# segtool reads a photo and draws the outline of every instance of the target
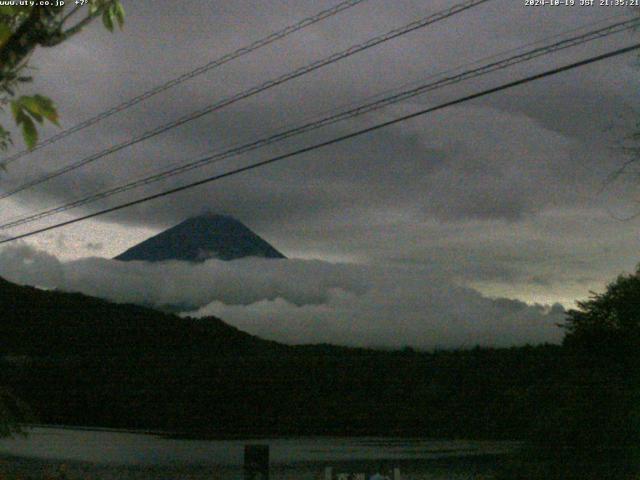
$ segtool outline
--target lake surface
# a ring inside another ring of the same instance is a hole
[[[330,466],[336,471],[374,471],[381,467],[400,467],[405,478],[440,479],[462,479],[485,478],[498,457],[493,456],[511,453],[518,445],[514,442],[453,441],[394,438],[373,438],[315,437],[264,439],[194,440],[174,439],[161,435],[124,432],[38,427],[30,430],[27,438],[0,439],[0,454],[4,459],[5,470],[12,467],[25,472],[41,469],[54,468],[63,463],[68,465],[70,478],[74,474],[99,478],[179,478],[241,478],[244,444],[253,443],[269,445],[272,478],[321,478],[325,467]]]

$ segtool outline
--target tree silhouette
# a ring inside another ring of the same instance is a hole
[[[608,285],[604,293],[592,293],[588,300],[577,302],[578,309],[568,310],[566,321],[562,326],[566,332],[564,344],[569,347],[580,349],[591,354],[606,355],[610,356],[617,362],[622,362],[627,369],[627,373],[633,376],[636,372],[631,368],[637,359],[637,352],[640,345],[640,268],[633,274],[621,275],[613,282]]]

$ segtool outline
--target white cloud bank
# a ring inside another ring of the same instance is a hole
[[[266,338],[289,343],[310,343],[325,342],[346,345],[391,347],[443,348],[482,345],[504,346],[560,341],[563,332],[555,325],[562,320],[562,306],[529,305],[517,300],[488,298],[473,289],[456,285],[437,275],[415,267],[399,268],[382,268],[349,264],[334,264],[320,261],[245,259],[228,262],[213,260],[197,265],[181,262],[148,263],[140,262],[122,262],[94,257],[64,263],[49,254],[20,244],[0,251],[0,276],[17,283],[84,293],[118,302],[139,303],[155,306],[179,305],[196,316],[215,315],[243,330]]]

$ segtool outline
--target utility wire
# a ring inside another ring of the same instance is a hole
[[[25,149],[9,157],[2,162],[5,166],[31,153],[54,143],[72,134],[95,124],[113,115],[129,108],[156,95],[240,57],[260,49],[292,34],[353,7],[368,0],[347,0],[332,7],[319,12],[312,16],[305,18],[294,24],[286,27],[246,46],[236,50],[157,86],[94,116],[56,134],[39,143],[31,150]]]
[[[544,78],[600,61],[618,56],[640,49],[640,42],[636,44],[550,70],[514,81],[451,101],[447,102],[384,122],[338,137],[242,167],[193,182],[158,193],[66,221],[1,240],[0,244],[8,243],[13,241],[56,229],[88,219],[110,213],[193,188],[205,184],[271,164],[357,137],[439,110],[466,102]]]
[[[355,45],[286,74],[239,93],[202,109],[192,112],[178,119],[137,136],[62,168],[27,182],[16,188],[7,192],[0,194],[0,200],[7,198],[15,194],[82,167],[106,156],[153,137],[191,121],[272,88],[316,70],[388,41],[435,23],[491,0],[468,0],[452,7],[388,32],[386,34],[375,37],[363,43]]]
[[[562,40],[553,44],[533,49],[526,52],[426,84],[359,106],[355,108],[278,133],[247,144],[232,148],[140,179],[27,216],[0,225],[0,230],[6,229],[29,223],[124,192],[169,178],[209,164],[240,155],[277,142],[348,119],[365,114],[431,91],[499,70],[568,48],[634,28],[640,24],[640,18],[616,23],[587,33]]]
[[[377,93],[352,102],[311,115],[304,118],[305,124],[324,118],[327,114],[354,108],[361,105],[365,102],[372,102],[413,87],[424,84],[425,81],[445,76],[469,67],[476,66],[486,61],[497,59],[505,55],[523,51],[528,48],[571,34],[615,20],[623,18],[629,18],[629,14],[617,14],[562,32],[512,48],[498,52],[474,61],[467,62],[437,73],[431,73],[422,79],[406,83]],[[166,172],[168,167],[165,166],[138,176],[134,181],[141,181],[151,176]],[[28,213],[18,214],[8,217],[4,222],[10,222],[36,213],[36,209],[31,208]],[[173,162],[167,166],[172,169],[184,165],[183,162]],[[280,128],[287,130],[293,129],[294,124],[288,124]],[[242,143],[235,142],[227,148],[238,148]],[[78,196],[70,202],[80,201],[86,196]]]
[[[574,33],[586,30],[585,29],[606,23],[615,19],[629,18],[629,13],[614,15],[556,34],[506,50],[501,51],[474,61],[467,62],[437,73],[431,73],[421,80],[409,82],[377,93],[373,95],[367,96],[357,101],[350,102],[342,105],[338,108],[333,108],[305,117],[305,122],[309,122],[323,118],[327,114],[346,109],[350,109],[369,101],[373,101],[424,83],[425,80],[429,80],[459,71],[464,68],[475,66],[487,61],[499,58],[505,55],[521,51],[527,48],[542,44],[542,43]],[[162,173],[166,171],[167,166],[153,170],[138,176],[135,181],[146,179],[148,176]],[[11,222],[14,220],[25,218],[26,215],[30,215],[36,213],[36,209],[32,208],[27,213],[19,214],[6,218],[5,222]],[[171,168],[182,166],[184,162],[177,162],[173,161],[169,166]],[[281,127],[287,130],[293,128],[293,124],[289,124]],[[78,201],[86,197],[84,196],[77,196],[72,202]],[[233,145],[234,148],[242,144],[236,141]]]

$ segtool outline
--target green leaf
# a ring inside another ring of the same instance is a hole
[[[10,103],[12,112],[16,123],[21,129],[26,144],[29,149],[33,149],[37,143],[38,137],[35,121],[42,124],[44,117],[57,125],[58,116],[53,103],[49,98],[39,95],[33,96],[23,96],[15,100]]]
[[[24,139],[28,149],[33,149],[37,143],[38,135],[36,127],[34,123],[31,118],[25,115],[25,119],[21,122],[22,124],[22,130]]]
[[[47,119],[55,125],[59,126],[58,120],[59,120],[58,114],[54,104],[52,100],[47,97],[35,94],[32,99],[36,102],[38,109],[38,113]]]
[[[14,119],[18,124],[18,118],[19,116],[22,112],[22,107],[21,103],[17,100],[15,100],[11,102],[11,108]]]
[[[42,111],[39,103],[34,97],[22,96],[19,100],[22,104],[23,108],[39,123],[42,123],[43,117]]]
[[[10,27],[10,26],[3,22],[0,22],[0,47],[1,47],[8,41],[12,34],[13,33]]]
[[[92,15],[93,15],[99,10],[100,6],[96,1],[90,1],[89,6],[89,14]]]
[[[28,111],[28,114],[40,124],[42,124],[44,119],[42,115],[36,112],[34,112]]]
[[[123,28],[125,17],[125,11],[120,1],[116,1],[113,6],[114,11],[114,15],[121,30]]]
[[[102,15],[102,20],[105,27],[105,28],[111,32],[113,32],[114,27],[113,18],[113,13],[111,9],[109,8],[104,11]]]
[[[22,110],[20,110],[15,117],[16,125],[21,126],[26,122],[31,121],[31,123],[33,123],[29,116]]]
[[[31,7],[25,6],[0,6],[0,15],[11,17],[12,17],[21,13],[25,13],[29,11]]]
[[[16,110],[14,109],[18,108],[25,111],[35,119],[38,123],[42,123],[44,117],[56,125],[58,125],[58,115],[52,100],[46,97],[39,95],[32,96],[22,96],[11,104],[14,111],[14,117],[17,117]]]

